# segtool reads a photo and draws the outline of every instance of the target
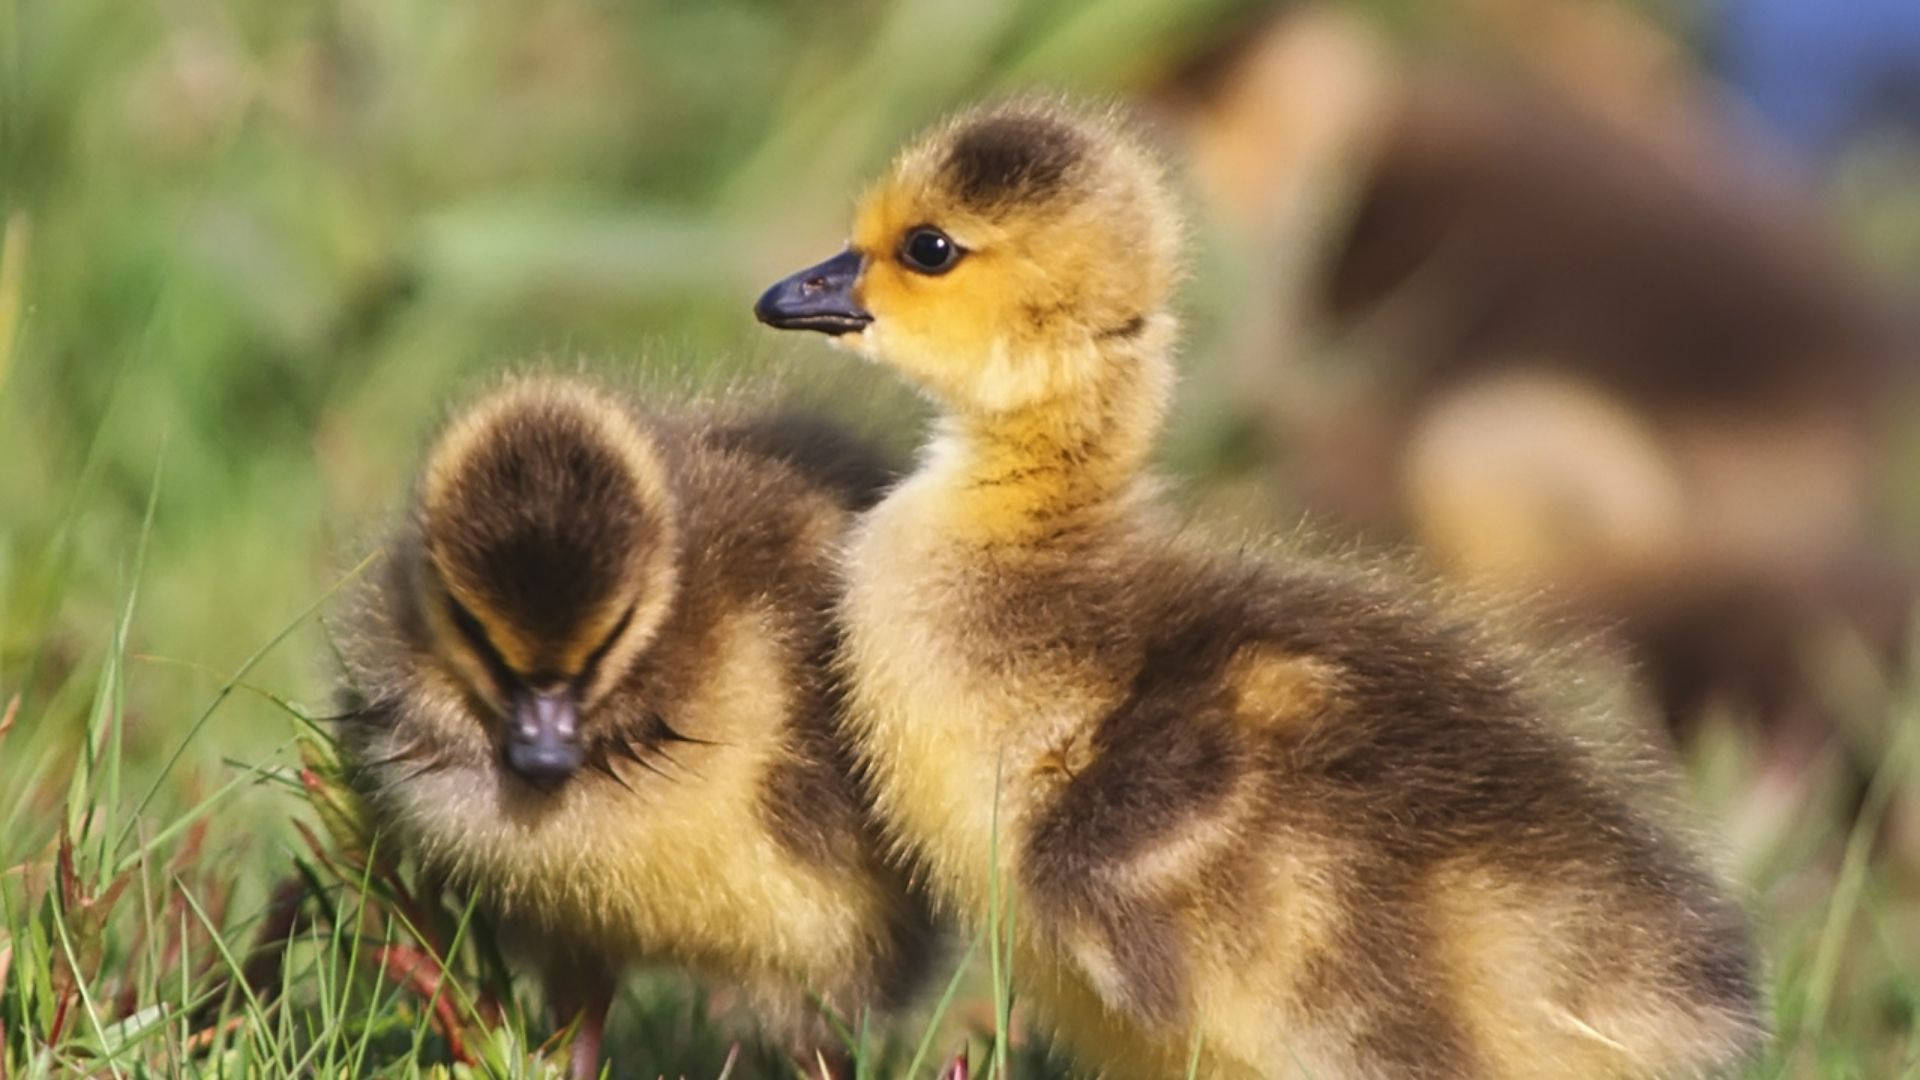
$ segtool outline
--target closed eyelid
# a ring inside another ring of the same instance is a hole
[[[638,601],[630,604],[608,633],[584,660],[578,673],[572,680],[576,685],[583,685],[592,679],[598,667],[618,640],[631,624],[638,607]]]
[[[521,681],[489,638],[482,623],[458,599],[449,592],[442,594],[450,620],[469,646],[481,660],[489,675],[502,693],[509,693]]]

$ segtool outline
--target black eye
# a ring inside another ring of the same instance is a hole
[[[901,246],[901,260],[910,268],[929,275],[941,274],[952,268],[964,251],[943,232],[930,226],[921,226],[908,231]]]

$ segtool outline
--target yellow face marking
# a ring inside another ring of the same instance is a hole
[[[651,643],[672,609],[678,590],[678,544],[670,533],[651,548],[637,565],[634,578],[638,599],[633,605],[625,627],[609,644],[594,673],[592,682],[581,690],[582,703],[589,708],[600,700],[626,672],[634,658]],[[605,642],[614,629],[610,625],[599,640]]]
[[[485,636],[487,643],[513,673],[522,677],[549,676],[571,681],[583,673],[590,658],[605,645],[625,614],[634,603],[625,592],[612,595],[594,610],[594,614],[580,623],[578,631],[564,642],[544,641],[525,633],[516,624],[500,615],[480,596],[469,591],[452,581],[443,579],[448,591],[448,599],[459,604],[473,619]],[[449,611],[446,616],[451,627],[454,616]]]
[[[1164,305],[1178,271],[1178,224],[1155,165],[1128,140],[1094,120],[1081,125],[1095,166],[1034,197],[975,208],[947,189],[942,170],[952,139],[967,126],[964,119],[905,152],[860,202],[849,246],[866,259],[854,296],[876,320],[853,342],[858,349],[892,364],[950,405],[995,412],[1026,407],[1065,394],[1081,393],[1102,374],[1101,344],[1153,315]],[[932,276],[904,265],[898,256],[907,233],[922,225],[941,229],[966,252],[948,271]]]
[[[439,594],[432,584],[422,582],[417,602],[427,620],[431,639],[437,644],[437,654],[453,671],[459,682],[497,714],[504,715],[510,707],[488,666],[456,624],[445,596]]]
[[[1016,298],[1007,270],[1003,234],[979,221],[957,216],[922,187],[904,179],[876,187],[857,216],[850,247],[866,258],[864,267],[854,298],[877,319],[866,335],[873,350],[943,394],[953,392],[967,368],[992,352]],[[948,272],[934,277],[906,267],[898,255],[908,231],[927,224],[942,230],[966,252]]]

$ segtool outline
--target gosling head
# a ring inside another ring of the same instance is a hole
[[[429,453],[415,512],[423,557],[416,582],[430,650],[466,693],[480,719],[470,737],[487,742],[507,769],[538,789],[555,789],[585,765],[607,719],[595,711],[656,634],[670,609],[677,582],[677,538],[673,500],[655,447],[622,406],[582,384],[527,380],[486,398],[453,423]]]
[[[1116,350],[1164,349],[1174,331],[1167,305],[1179,273],[1180,223],[1158,165],[1112,118],[1024,100],[965,114],[935,129],[905,150],[860,201],[848,249],[773,285],[755,305],[759,320],[779,328],[817,330],[891,365],[951,408],[992,412],[1018,409],[1095,387]]]

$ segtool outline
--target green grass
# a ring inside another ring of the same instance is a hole
[[[59,1075],[533,1075],[560,1050],[535,994],[505,974],[484,921],[379,850],[342,799],[325,740],[329,658],[320,618],[402,492],[413,455],[451,393],[505,363],[582,358],[621,377],[760,368],[789,355],[842,377],[816,350],[757,331],[745,312],[758,287],[840,243],[849,194],[903,136],[960,100],[1034,82],[1116,93],[1153,79],[1240,2],[1229,0],[1022,0],[998,6],[926,0],[863,0],[847,5],[715,2],[203,0],[152,6],[102,0],[0,1],[0,1080]],[[1783,1043],[1758,1076],[1920,1076],[1920,889],[1878,853],[1874,817],[1910,789],[1920,718],[1911,702],[1861,729],[1885,754],[1862,816],[1849,828],[1836,769],[1737,853],[1771,968]],[[1023,1027],[1004,937],[1018,912],[997,912],[942,994],[893,1034],[851,1023],[870,1045],[862,1076],[931,1075],[967,1040],[981,1075],[1062,1076],[1037,1042],[988,1036]],[[698,993],[670,972],[633,979],[615,1010],[608,1045],[633,1075],[742,1076],[780,1071],[713,1021]],[[1752,746],[1731,723],[1708,732],[1688,764],[1706,806],[1734,818],[1756,783]],[[1187,356],[1217,355],[1237,285],[1230,244],[1212,243],[1196,261]],[[1222,479],[1213,449],[1231,443],[1202,408],[1182,433],[1174,464],[1201,489]],[[869,378],[876,423],[909,433],[918,413]],[[1195,362],[1193,400],[1219,398],[1221,377]],[[1373,4],[1412,28],[1409,4]]]

